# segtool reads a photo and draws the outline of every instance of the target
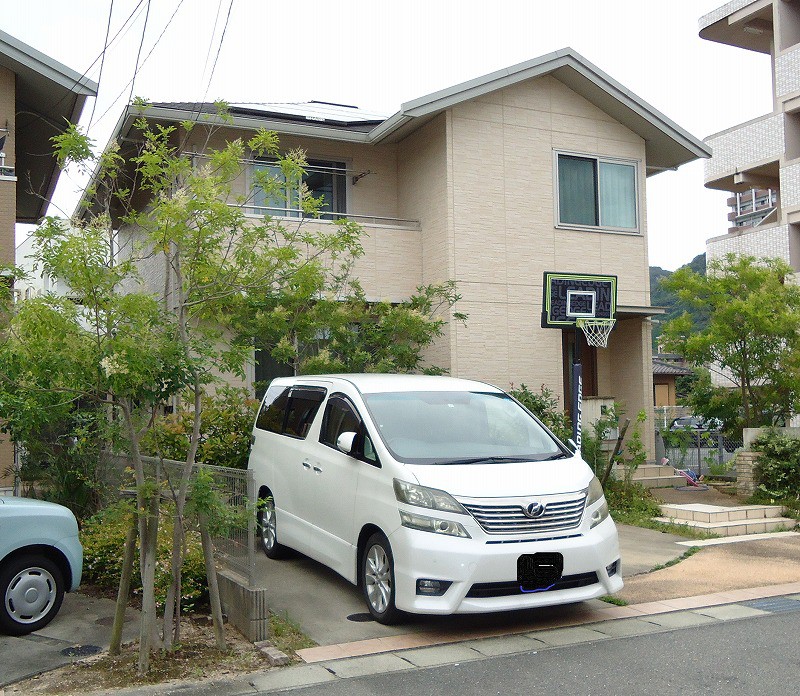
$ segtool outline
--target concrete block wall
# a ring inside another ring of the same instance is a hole
[[[780,169],[780,178],[781,206],[784,208],[794,208],[800,206],[800,163],[795,163]]]
[[[223,611],[228,616],[228,621],[240,631],[251,642],[265,641],[270,637],[269,622],[269,611],[266,589],[249,587],[245,579],[233,572],[226,570],[218,570],[217,575]]]
[[[754,475],[754,469],[760,456],[758,452],[746,451],[742,450],[736,456],[735,464],[737,487],[737,494],[747,496],[752,495],[756,489],[756,485]]]
[[[709,137],[704,141],[713,148],[713,157],[704,161],[705,182],[712,181],[746,168],[753,164],[764,161],[777,160],[784,151],[784,114],[779,113],[766,115]]]
[[[719,259],[730,253],[738,255],[747,255],[759,258],[780,258],[790,264],[791,258],[790,231],[788,225],[782,225],[768,228],[748,227],[736,232],[724,235],[707,240],[706,245],[707,261]]]
[[[796,46],[781,53],[775,57],[774,66],[775,94],[778,99],[792,95],[800,90],[800,46]]]

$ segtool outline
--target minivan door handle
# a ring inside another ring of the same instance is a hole
[[[320,474],[322,473],[322,471],[320,467],[316,466],[314,466],[313,469],[315,473]]]
[[[303,468],[307,470],[310,470],[311,466],[309,462],[307,461],[303,461],[302,464]]]

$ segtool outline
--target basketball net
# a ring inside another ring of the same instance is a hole
[[[614,326],[616,321],[615,319],[596,318],[578,318],[575,323],[584,333],[588,344],[597,347],[606,347],[610,333]]]

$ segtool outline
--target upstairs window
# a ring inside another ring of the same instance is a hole
[[[566,226],[596,227],[615,230],[638,231],[637,178],[637,166],[635,162],[558,153],[557,158],[557,176],[558,224]]]
[[[322,198],[320,219],[336,219],[346,213],[346,164],[341,162],[312,160],[308,162],[302,181],[304,185],[303,190],[294,183],[287,180],[277,163],[267,162],[258,162],[253,165],[254,172],[262,172],[276,180],[279,190],[272,195],[256,185],[253,194],[253,204],[258,214],[287,217],[302,217],[302,195],[309,195],[315,198]]]

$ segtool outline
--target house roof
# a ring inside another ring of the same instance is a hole
[[[692,375],[692,370],[688,368],[658,360],[653,357],[653,375],[672,376]]]
[[[13,134],[15,147],[15,168],[18,179],[16,218],[18,222],[37,222],[45,213],[58,177],[57,165],[52,153],[50,138],[63,131],[67,121],[77,122],[87,96],[96,96],[98,85],[92,81],[4,32],[0,31],[0,65],[16,74],[15,130]]]
[[[569,47],[448,88],[405,103],[396,114],[387,118],[345,105],[321,102],[249,104],[231,104],[226,125],[236,128],[252,129],[262,127],[295,135],[367,143],[398,142],[436,116],[452,106],[530,79],[549,75],[560,81],[637,134],[645,141],[648,175],[671,169],[701,157],[710,157],[711,149]],[[175,122],[200,116],[205,120],[215,119],[216,105],[209,103],[162,103],[150,104],[147,111],[148,118]],[[115,132],[119,136],[127,136],[134,120],[142,113],[137,108],[129,106],[122,115]]]

